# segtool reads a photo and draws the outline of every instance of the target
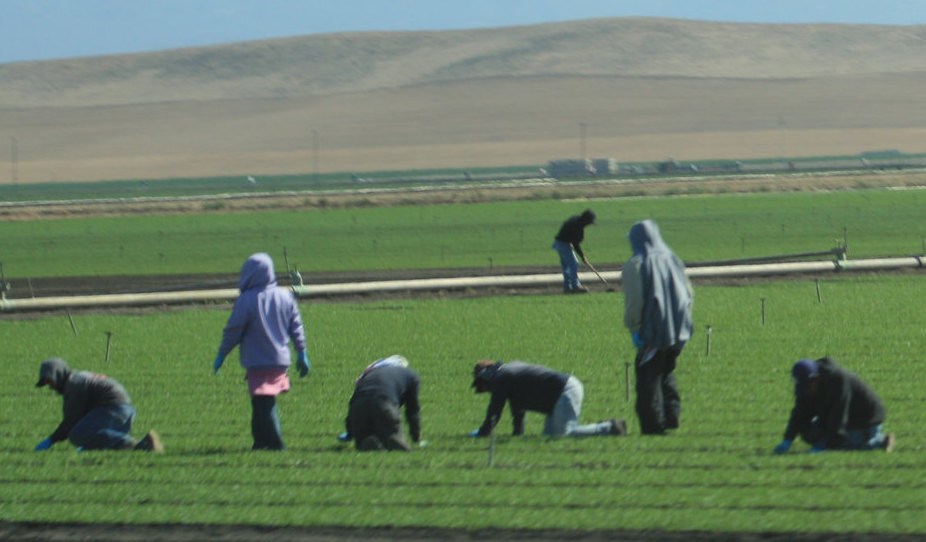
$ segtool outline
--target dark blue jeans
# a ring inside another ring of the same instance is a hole
[[[555,241],[552,247],[559,255],[562,270],[564,291],[574,290],[580,286],[580,282],[578,276],[579,262],[570,244],[562,241]]]
[[[134,444],[130,434],[136,411],[130,403],[96,408],[92,410],[79,421],[70,431],[68,438],[71,443],[86,450],[117,449],[131,448]]]
[[[885,436],[882,423],[867,428],[846,430],[844,440],[826,443],[825,449],[838,450],[872,450],[884,447]],[[826,436],[827,432],[820,419],[815,417],[807,425],[801,429],[799,434],[803,440],[812,446],[817,446]]]
[[[281,428],[277,406],[274,396],[256,396],[251,396],[252,406],[252,420],[253,450],[281,450],[285,449],[281,434]]]

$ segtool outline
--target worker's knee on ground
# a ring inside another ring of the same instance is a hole
[[[357,450],[362,451],[381,451],[385,449],[383,443],[374,435],[369,435],[364,438],[357,441],[356,446]]]

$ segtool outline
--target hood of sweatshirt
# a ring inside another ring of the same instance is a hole
[[[628,238],[635,255],[645,255],[652,252],[662,250],[668,248],[661,236],[658,226],[651,220],[647,219],[636,223],[632,226],[628,234]]]
[[[243,293],[248,290],[262,290],[277,285],[273,262],[271,257],[265,253],[256,253],[249,257],[243,265],[241,269],[241,274],[238,286],[239,291]]]
[[[63,394],[65,386],[71,374],[71,371],[66,361],[60,358],[52,358],[42,362],[40,369],[40,373],[39,380],[35,387],[41,387],[47,384],[60,394]]]

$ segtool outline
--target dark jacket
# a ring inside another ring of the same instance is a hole
[[[503,363],[496,363],[497,369],[488,373],[492,375],[484,384],[491,397],[485,419],[478,432],[478,436],[488,436],[500,417],[506,402],[510,403],[510,408],[513,418],[513,435],[521,435],[524,431],[524,419],[526,411],[534,411],[548,415],[552,414],[555,405],[562,393],[569,376],[540,365],[530,364],[518,361]]]
[[[812,397],[797,397],[784,435],[785,439],[791,441],[808,426],[814,417],[818,417],[824,433],[823,442],[814,443],[816,447],[827,448],[838,447],[845,439],[847,430],[865,429],[884,422],[885,410],[878,395],[854,373],[842,368],[831,358],[825,357],[815,361],[819,365],[820,384],[817,394]]]
[[[71,371],[63,361],[51,374],[51,387],[63,396],[63,420],[50,437],[51,442],[57,442],[66,440],[70,432],[77,423],[92,410],[99,407],[132,403],[129,397],[122,385],[104,375],[81,371]]]
[[[420,419],[419,389],[420,383],[419,375],[413,370],[406,367],[396,366],[386,366],[371,370],[358,379],[350,403],[363,398],[380,398],[385,399],[399,406],[405,406],[405,416],[409,426],[409,431],[412,441],[419,442],[421,426]],[[346,421],[347,432],[350,433],[351,425],[349,414]]]
[[[625,326],[632,332],[638,331],[646,347],[662,350],[678,344],[683,344],[690,339],[693,327],[692,309],[693,303],[693,294],[683,263],[663,240],[656,224],[650,220],[645,220],[632,225],[628,237],[634,254],[623,268],[622,278],[625,294]]]
[[[555,238],[556,241],[564,242],[570,244],[575,252],[581,257],[584,257],[580,244],[584,239],[584,228],[594,222],[594,215],[586,211],[584,214],[571,216],[563,223]]]

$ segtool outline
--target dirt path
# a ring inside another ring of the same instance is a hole
[[[40,540],[53,540],[57,542],[73,542],[89,540],[100,542],[361,542],[419,542],[441,540],[451,542],[482,541],[563,541],[586,542],[621,541],[657,542],[825,542],[829,541],[852,542],[912,542],[926,539],[923,535],[860,533],[753,533],[743,532],[602,530],[598,531],[486,529],[476,530],[419,528],[262,527],[257,526],[201,525],[112,525],[13,523],[0,522],[0,539],[9,542],[32,542]]]
[[[706,177],[643,178],[636,180],[600,180],[556,181],[541,185],[515,186],[510,185],[442,187],[429,190],[400,191],[390,190],[361,192],[351,191],[305,192],[297,196],[268,194],[262,195],[245,194],[231,198],[226,197],[148,201],[141,199],[94,203],[80,202],[48,204],[23,204],[0,206],[0,221],[22,221],[102,216],[120,216],[140,214],[172,214],[244,212],[274,210],[309,210],[313,209],[407,205],[443,205],[531,199],[584,199],[681,195],[848,190],[880,187],[902,189],[926,187],[926,173],[919,171],[872,171],[867,173],[827,176],[810,176],[806,174],[710,178]]]

